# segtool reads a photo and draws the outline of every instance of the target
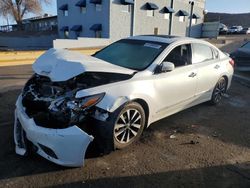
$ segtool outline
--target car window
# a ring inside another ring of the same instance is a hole
[[[217,59],[219,59],[219,54],[218,50],[214,49],[212,49],[214,58]]]
[[[115,65],[135,70],[143,70],[147,68],[162,52],[168,45],[167,43],[156,42],[140,40],[124,39],[119,41],[112,44],[98,52],[94,55],[95,57],[103,60]]]
[[[194,63],[192,64],[204,62],[210,60],[214,59],[213,57],[213,53],[212,49],[208,46],[207,45],[194,43],[193,45],[192,43],[193,59],[192,63]]]
[[[191,45],[189,44],[184,44],[186,45],[181,45],[173,49],[167,56],[164,60],[165,61],[173,63],[175,66],[176,67],[184,66],[187,65],[191,64]]]
[[[250,42],[248,42],[241,47],[241,48],[250,50]]]

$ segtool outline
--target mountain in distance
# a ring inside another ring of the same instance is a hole
[[[219,22],[224,24],[229,27],[234,26],[240,25],[244,27],[250,27],[250,13],[231,14],[227,13],[217,13],[209,12],[205,17],[205,21],[208,22],[212,22],[219,21]]]

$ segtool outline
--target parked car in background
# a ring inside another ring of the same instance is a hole
[[[239,32],[242,34],[250,34],[250,28],[246,27],[248,28],[244,28]]]
[[[228,33],[231,34],[239,34],[243,29],[243,27],[241,26],[232,26],[229,30],[228,28]]]
[[[93,141],[101,152],[108,153],[113,150],[125,148],[140,138],[144,129],[148,127],[154,122],[190,107],[208,101],[212,104],[219,104],[225,92],[230,88],[233,72],[233,60],[213,45],[205,41],[196,39],[168,36],[137,36],[120,40],[101,50],[92,56],[88,56],[63,49],[51,49],[36,60],[32,67],[35,73],[26,84],[16,103],[14,131],[14,136],[16,147],[16,154],[25,155],[30,148],[43,157],[55,163],[66,166],[83,166],[85,154],[89,144]]]
[[[230,57],[235,60],[236,69],[240,71],[250,71],[250,41],[249,41],[244,44],[244,45],[239,48],[234,52],[230,54]]]
[[[225,34],[229,33],[228,32],[228,27],[224,24],[220,23],[219,28],[219,33],[220,35]]]

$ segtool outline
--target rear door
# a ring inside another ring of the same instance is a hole
[[[213,90],[215,86],[219,79],[221,70],[221,66],[219,58],[219,54],[217,50],[210,47],[210,46],[203,44],[197,43],[193,43],[192,46],[192,62],[195,66],[197,70],[197,83],[196,96],[202,95],[207,93],[208,94]]]

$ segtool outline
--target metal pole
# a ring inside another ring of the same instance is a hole
[[[130,35],[133,36],[134,36],[134,29],[135,25],[134,27],[135,19],[135,1],[134,4],[130,5],[131,7],[131,22]]]
[[[169,35],[172,35],[172,31],[173,21],[173,13],[170,14],[169,28]],[[174,8],[174,0],[171,0],[170,8],[171,7],[173,10]]]
[[[132,22],[133,26],[133,35],[132,35],[133,37],[136,33],[135,31],[136,29],[136,14],[137,4],[137,0],[134,0],[133,9],[133,24]]]
[[[7,30],[9,33],[9,25],[8,14],[7,17]]]
[[[192,23],[193,13],[194,5],[194,1],[189,1],[189,4],[191,4],[191,9],[190,16],[189,29],[188,36],[191,37],[191,31]]]

